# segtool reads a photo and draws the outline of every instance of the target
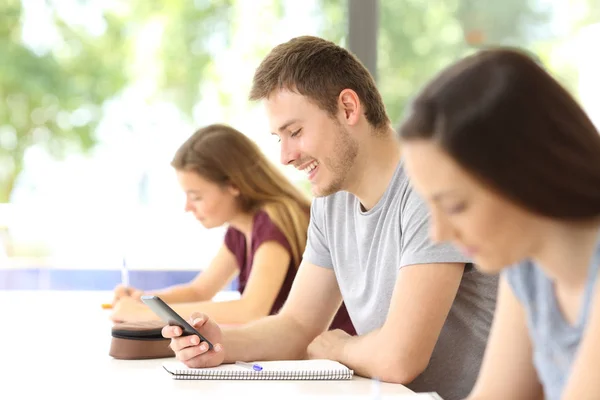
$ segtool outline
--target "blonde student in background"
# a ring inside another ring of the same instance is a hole
[[[473,259],[481,270],[491,274],[501,273],[497,309],[481,371],[469,399],[600,399],[600,292],[597,286],[597,277],[600,266],[600,135],[586,114],[569,93],[528,55],[515,49],[498,48],[483,51],[462,60],[445,70],[422,90],[400,130],[408,173],[416,188],[428,202],[432,213],[433,237],[436,241],[452,241]]]
[[[310,205],[309,200],[271,164],[251,140],[239,131],[224,125],[210,125],[195,132],[177,151],[172,162],[180,185],[186,195],[185,210],[194,214],[197,220],[207,229],[228,225],[223,244],[208,268],[188,283],[153,291],[186,319],[194,311],[201,310],[223,324],[241,324],[278,312],[288,296],[305,248]],[[111,317],[116,322],[150,320],[159,318],[140,300],[143,291],[120,285],[115,289],[114,308]],[[236,276],[239,278],[240,300],[212,302],[212,298]],[[343,305],[333,322],[332,326],[354,335],[354,330]]]

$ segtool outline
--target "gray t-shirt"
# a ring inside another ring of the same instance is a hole
[[[358,334],[365,334],[381,327],[385,323],[399,269],[414,264],[445,263],[469,263],[468,259],[449,244],[433,244],[428,237],[429,214],[426,205],[412,188],[400,162],[384,195],[371,210],[363,213],[359,200],[346,191],[313,200],[306,250],[304,254],[305,260],[321,267],[333,268],[347,309]],[[469,266],[465,270],[457,295],[438,340],[428,367],[423,373],[408,386],[415,391],[437,391],[445,400],[462,399],[468,395],[475,381],[481,362],[494,312],[498,277],[484,275]]]
[[[533,348],[533,363],[544,390],[545,398],[549,400],[559,400],[569,375],[588,321],[589,313],[594,293],[594,286],[600,266],[600,234],[597,245],[589,267],[588,277],[583,297],[582,306],[574,326],[564,319],[555,294],[552,280],[534,263],[530,261],[524,261],[507,270],[503,273],[514,293],[525,309],[529,334]]]

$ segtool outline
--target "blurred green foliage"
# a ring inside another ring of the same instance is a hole
[[[23,40],[23,26],[25,11],[20,0],[3,0],[0,4],[0,202],[8,202],[16,179],[23,168],[25,151],[32,146],[40,146],[59,159],[68,153],[89,151],[96,143],[95,130],[103,116],[103,105],[127,87],[135,78],[138,70],[134,69],[135,43],[139,32],[151,22],[158,21],[151,29],[165,29],[159,48],[160,62],[155,67],[159,69],[157,89],[148,99],[159,98],[175,103],[188,114],[199,98],[199,83],[210,61],[210,40],[227,40],[228,16],[232,0],[192,1],[185,0],[151,1],[140,0],[117,3],[118,7],[101,9],[105,30],[100,35],[92,33],[83,26],[67,22],[50,1],[34,6],[44,8],[50,13],[57,36],[51,47],[42,50],[32,47]]]
[[[100,2],[104,30],[100,34],[64,18],[52,0],[38,3],[50,14],[57,36],[53,45],[44,49],[31,47],[23,38],[25,11],[20,0],[2,0],[0,4],[0,202],[7,202],[17,177],[23,168],[25,151],[32,146],[41,146],[57,159],[70,152],[86,152],[96,144],[95,130],[103,116],[106,102],[123,92],[140,74],[152,67],[153,88],[146,101],[169,101],[178,106],[184,115],[190,115],[200,99],[203,80],[215,78],[213,58],[216,49],[229,46],[235,27],[231,26],[236,9],[242,0],[140,0]],[[378,83],[393,124],[399,121],[410,98],[426,80],[446,65],[481,45],[494,44],[515,44],[529,46],[535,42],[543,54],[555,38],[538,39],[533,28],[548,21],[549,13],[533,8],[531,0],[429,0],[380,0],[380,20],[378,54]],[[315,16],[321,36],[343,45],[347,30],[347,0],[318,0],[318,7]],[[140,33],[149,30],[162,30],[155,44],[156,65],[140,65],[135,53],[140,50]],[[572,24],[574,28],[600,20],[600,3],[596,0],[570,0],[582,10],[579,19]],[[285,0],[272,0],[267,7],[276,17],[285,14]],[[269,50],[259,43],[254,51],[265,53]],[[221,100],[224,106],[230,99],[224,94]],[[88,2],[81,0],[78,4],[85,6]]]
[[[532,9],[530,0],[506,0],[502,2],[491,0],[434,0],[425,2],[412,0],[381,0],[378,56],[380,89],[390,117],[394,125],[398,123],[409,100],[421,86],[438,71],[478,47],[491,44],[516,44],[526,46],[532,41],[528,35],[532,27],[546,21],[547,17],[546,13]]]
[[[127,84],[126,68],[129,42],[123,18],[108,12],[104,14],[105,30],[103,35],[95,36],[81,27],[70,26],[56,14],[52,15],[59,38],[54,49],[32,49],[24,44],[22,38],[23,8],[19,0],[3,0],[0,5],[0,202],[8,201],[16,178],[22,169],[25,150],[33,145],[41,145],[52,155],[60,158],[68,151],[87,151],[95,144],[94,129],[102,117],[102,104]]]

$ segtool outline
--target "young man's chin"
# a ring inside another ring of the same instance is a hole
[[[328,194],[324,194],[324,191],[323,191],[321,186],[313,183],[312,185],[311,183],[311,192],[314,197],[323,197],[327,195]]]
[[[323,197],[320,190],[314,185],[311,185],[311,192],[314,197]]]
[[[311,191],[314,197],[325,197],[333,194],[339,191],[339,190],[334,189],[330,186],[326,186],[313,184],[311,187]]]

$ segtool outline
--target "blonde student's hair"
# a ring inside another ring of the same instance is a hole
[[[227,125],[213,124],[200,129],[180,146],[170,164],[177,170],[193,171],[206,180],[222,185],[232,185],[240,191],[239,202],[242,212],[255,212],[262,209],[285,236],[291,248],[295,265],[299,264],[306,245],[310,205],[309,199],[284,176],[264,155],[255,143],[242,133]]]

